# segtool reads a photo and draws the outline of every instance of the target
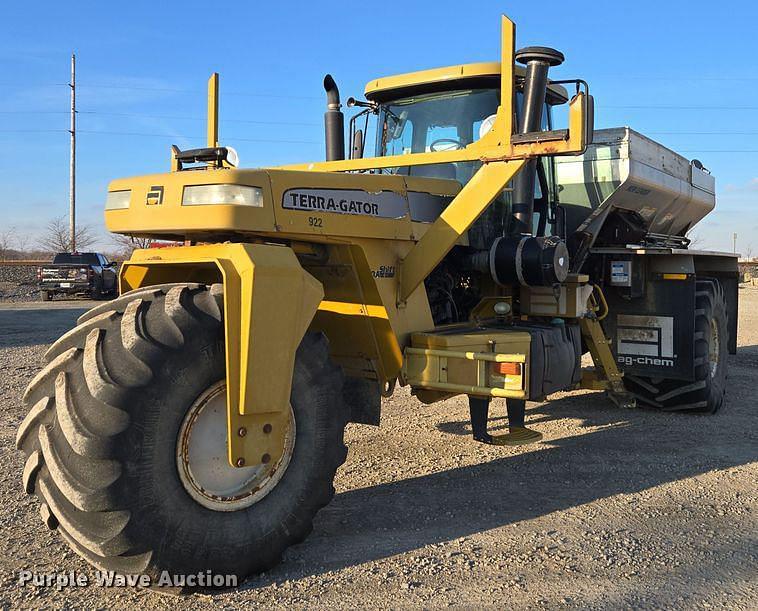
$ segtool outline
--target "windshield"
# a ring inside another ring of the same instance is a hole
[[[499,102],[499,91],[494,89],[465,90],[418,96],[395,101],[382,106],[377,154],[381,156],[405,154],[462,148],[479,139],[482,122],[496,113]]]
[[[376,147],[376,156],[385,156],[461,149],[478,140],[491,129],[500,101],[500,89],[467,89],[409,97],[383,104],[380,108]],[[392,169],[392,173],[454,179],[465,185],[479,166],[479,162],[460,162],[454,163],[436,164]],[[549,107],[545,106],[542,129],[549,129]],[[521,105],[522,94],[517,91],[516,98],[517,116]]]
[[[491,129],[500,101],[500,89],[467,89],[420,95],[388,102],[380,105],[376,145],[376,156],[387,156],[461,149],[478,140]],[[482,164],[478,161],[465,161],[391,168],[382,171],[403,175],[432,177],[456,180],[463,185],[469,181]],[[490,220],[483,218],[469,232],[469,239],[472,244],[476,243],[476,232],[479,225],[491,223],[506,227],[510,221],[511,193],[508,187],[496,200],[483,217],[493,216]],[[550,192],[544,200],[555,199],[552,165],[552,158],[546,157],[542,159]],[[542,130],[551,129],[550,108],[546,103],[542,115]],[[516,120],[518,121],[523,98],[522,91],[516,91]],[[540,181],[535,180],[535,199],[539,202],[543,197]],[[540,214],[535,213],[534,229],[537,230]],[[547,213],[544,209],[542,217],[546,219]]]

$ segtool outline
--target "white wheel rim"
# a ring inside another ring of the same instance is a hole
[[[281,459],[273,464],[261,464],[248,467],[236,468],[229,465],[227,457],[226,385],[223,380],[214,384],[201,394],[189,409],[179,430],[176,452],[177,467],[180,479],[185,489],[194,500],[205,507],[217,511],[236,511],[250,506],[260,501],[275,487],[284,475],[293,454],[295,441],[295,425],[294,414],[290,406],[290,426],[285,437],[285,447]]]

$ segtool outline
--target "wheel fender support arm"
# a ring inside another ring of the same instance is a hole
[[[121,267],[121,291],[162,283],[205,280],[220,276],[224,287],[224,315],[226,362],[228,440],[228,459],[231,466],[241,467],[277,461],[283,452],[285,435],[289,424],[289,405],[296,351],[312,320],[324,294],[322,285],[302,268],[294,252],[288,247],[258,244],[216,244],[138,251]]]

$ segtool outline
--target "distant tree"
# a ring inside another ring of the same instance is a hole
[[[0,231],[0,260],[6,260],[10,258],[11,252],[11,248],[14,242],[15,227],[9,227]]]
[[[118,234],[112,234],[112,237],[118,248],[117,258],[123,258],[124,260],[130,258],[133,251],[137,249],[147,249],[156,241],[151,238],[140,237]]]
[[[45,231],[40,240],[40,246],[46,253],[71,252],[68,218],[65,216],[55,218],[48,222]],[[79,252],[84,251],[95,243],[96,239],[93,233],[92,228],[87,225],[81,224],[77,226],[75,234],[76,248]]]
[[[15,226],[11,226],[0,231],[0,260],[15,260],[33,258],[30,254],[28,247],[32,237],[27,233],[19,232]]]
[[[27,233],[16,232],[15,239],[15,244],[16,248],[22,256],[22,258],[26,258],[26,253],[28,252],[31,239],[31,235]]]
[[[702,235],[698,234],[693,231],[688,232],[686,237],[690,240],[689,247],[694,249],[699,247],[703,247],[705,241]]]

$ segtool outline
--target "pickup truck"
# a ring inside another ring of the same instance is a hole
[[[41,300],[47,301],[51,300],[55,294],[84,295],[97,299],[117,294],[117,277],[116,266],[103,255],[98,253],[60,253],[55,255],[51,264],[42,266],[37,269],[37,276]]]

